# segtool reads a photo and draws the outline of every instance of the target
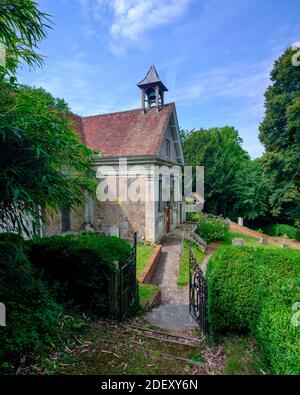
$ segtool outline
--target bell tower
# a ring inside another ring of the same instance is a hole
[[[162,82],[159,77],[154,65],[152,65],[149,70],[146,76],[137,86],[141,89],[142,95],[142,110],[144,114],[148,109],[152,107],[156,107],[159,112],[160,107],[164,105],[164,92],[167,92],[168,90]]]

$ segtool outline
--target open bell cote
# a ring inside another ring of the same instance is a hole
[[[141,89],[142,95],[142,110],[144,114],[147,109],[152,107],[156,107],[159,112],[160,107],[164,105],[164,92],[169,91],[159,78],[158,74],[154,65],[152,65],[149,70],[146,76],[137,86]]]

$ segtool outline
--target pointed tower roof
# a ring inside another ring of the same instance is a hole
[[[138,87],[142,88],[146,86],[155,84],[159,84],[161,89],[164,91],[168,91],[168,90],[164,84],[162,83],[154,65],[152,65],[149,70],[146,76],[138,85]]]

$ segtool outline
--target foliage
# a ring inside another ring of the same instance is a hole
[[[198,225],[197,226],[196,233],[208,243],[220,240],[224,240],[229,230],[230,225],[228,221],[221,217],[215,216],[211,214],[202,214],[199,219]]]
[[[93,175],[94,153],[84,145],[80,143],[78,135],[71,128],[72,124],[67,105],[61,100],[55,99],[48,93],[41,89],[35,89],[23,86],[11,93],[9,92],[9,88],[0,90],[0,181],[1,185],[0,198],[0,223],[3,228],[11,227],[20,231],[28,232],[28,224],[26,219],[30,218],[37,224],[44,219],[44,210],[36,209],[48,207],[58,211],[62,207],[66,209],[83,203],[85,190],[94,191],[93,183],[89,177]]]
[[[50,28],[51,22],[49,15],[39,10],[35,1],[31,0],[20,0],[16,1],[6,0],[2,0],[0,4],[0,13],[1,17],[0,24],[0,43],[4,45],[6,54],[6,66],[0,65],[0,83],[3,82],[3,78],[7,75],[12,76],[14,75],[20,62],[23,61],[30,66],[41,66],[43,62],[43,57],[37,53],[37,47],[40,41],[45,38],[47,29]]]
[[[300,229],[289,225],[283,224],[276,224],[265,228],[266,231],[268,235],[276,237],[283,236],[287,236],[288,238],[295,239],[299,241],[300,241]]]
[[[57,236],[46,238],[37,238],[26,243],[29,249],[28,255],[30,260],[34,266],[42,271],[44,279],[48,282],[55,293],[58,301],[68,305],[79,307],[99,314],[103,314],[107,313],[109,296],[109,282],[111,273],[115,271],[114,261],[125,262],[129,256],[130,250],[130,245],[125,241],[116,237],[106,237],[93,234]]]
[[[198,222],[202,215],[202,211],[201,213],[195,212],[187,212],[186,215],[186,220],[189,221],[194,222]]]
[[[257,160],[243,162],[243,166],[237,171],[237,174],[232,186],[232,193],[235,198],[232,213],[234,217],[241,217],[245,220],[258,220],[268,215],[268,191],[262,177],[262,168],[258,159]]]
[[[267,90],[265,94],[265,117],[260,126],[260,139],[265,148],[266,152],[261,159],[264,181],[269,192],[269,201],[271,208],[272,215],[285,223],[289,223],[299,225],[300,219],[300,174],[299,170],[300,152],[300,146],[299,142],[300,130],[299,116],[300,112],[300,67],[294,67],[292,63],[293,50],[289,48],[285,52],[275,63],[271,75],[271,79],[272,83]]]
[[[25,354],[39,351],[45,346],[53,342],[56,335],[59,329],[58,322],[59,322],[58,315],[62,311],[60,306],[54,301],[46,287],[41,281],[35,278],[33,269],[22,250],[22,240],[9,241],[10,235],[5,242],[3,234],[0,241],[0,301],[5,304],[7,316],[7,327],[0,327],[0,372],[10,372],[11,363],[16,367],[20,361],[21,357]]]
[[[262,355],[269,364],[272,372],[278,374],[300,374],[300,344],[299,327],[291,326],[291,321],[293,314],[292,305],[300,300],[300,252],[293,250],[269,249],[242,247],[238,248],[232,247],[221,247],[209,262],[207,272],[209,296],[209,323],[214,335],[217,336],[229,332],[248,334],[249,333],[257,339]]]
[[[235,201],[233,193],[233,187],[236,183],[238,171],[242,169],[245,163],[250,161],[249,156],[242,147],[242,140],[239,136],[237,131],[232,127],[226,126],[222,128],[214,128],[207,130],[202,129],[186,132],[183,141],[183,147],[186,165],[195,166],[204,166],[205,176],[205,211],[214,214],[221,214],[228,217],[231,213],[231,208]]]

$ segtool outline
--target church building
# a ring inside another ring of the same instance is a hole
[[[131,238],[134,232],[138,232],[138,239],[155,242],[161,239],[184,220],[184,202],[182,198],[182,182],[181,171],[184,164],[184,160],[180,137],[176,108],[174,103],[165,104],[165,94],[168,90],[159,77],[156,68],[152,65],[146,76],[138,85],[141,92],[141,107],[137,109],[107,114],[83,117],[74,116],[74,127],[79,134],[82,140],[88,147],[101,153],[95,163],[99,185],[96,196],[88,196],[85,209],[78,209],[71,213],[62,213],[54,218],[44,229],[44,234],[50,234],[84,230],[87,226],[105,234],[114,235],[124,238]]]

